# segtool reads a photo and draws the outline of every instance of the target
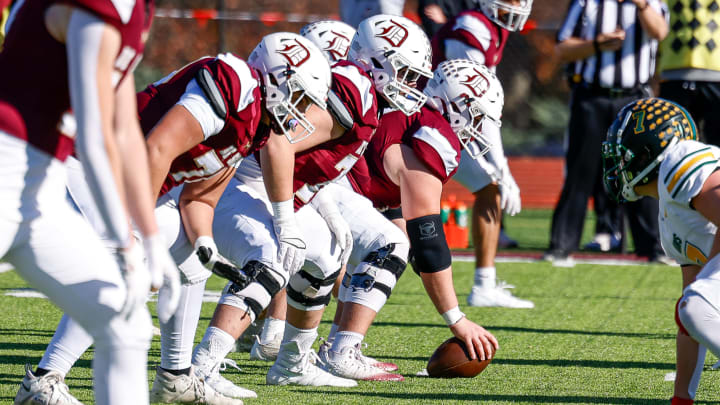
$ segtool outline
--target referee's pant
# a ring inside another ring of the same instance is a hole
[[[566,255],[578,249],[583,228],[589,198],[597,187],[602,187],[601,143],[606,139],[607,130],[622,107],[634,100],[651,95],[649,88],[644,86],[635,89],[618,92],[579,85],[572,91],[570,119],[568,129],[568,142],[566,156],[566,175],[560,198],[553,214],[551,230],[551,238],[549,250],[557,255]],[[636,254],[653,259],[662,254],[657,223],[658,207],[657,201],[651,198],[644,198],[636,202],[624,204],[634,241]],[[608,210],[618,209],[617,205],[608,200],[600,202]],[[611,218],[616,216],[602,212],[600,218]],[[604,224],[615,229],[617,224]],[[594,193],[606,197],[604,193]]]

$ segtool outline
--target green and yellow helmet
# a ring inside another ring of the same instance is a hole
[[[645,98],[633,102],[623,107],[608,130],[607,139],[602,145],[603,172],[605,188],[609,195],[618,202],[634,201],[640,198],[635,192],[635,186],[649,183],[657,178],[660,164],[671,146],[680,141],[697,139],[696,127],[689,113],[682,107],[670,101],[659,98]]]

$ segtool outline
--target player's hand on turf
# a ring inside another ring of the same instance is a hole
[[[484,360],[488,358],[492,358],[499,345],[495,337],[489,332],[479,325],[464,317],[464,318],[449,327],[457,338],[463,341],[468,349],[471,359],[477,359]]]
[[[145,264],[142,250],[139,244],[134,242],[130,248],[118,250],[116,258],[126,285],[126,296],[125,301],[121,310],[121,315],[127,318],[131,317],[137,309],[145,305],[150,291],[151,277]]]
[[[498,184],[501,198],[501,209],[507,214],[511,216],[518,214],[521,210],[521,205],[520,190],[509,170],[506,168],[503,172],[502,178]]]
[[[212,237],[206,236],[201,236],[196,239],[194,246],[197,255],[200,261],[207,269],[220,276],[231,281],[238,287],[242,289],[246,287],[252,281],[244,271],[228,261],[219,254],[215,243]]]
[[[159,234],[156,234],[143,239],[147,260],[147,265],[150,272],[152,291],[163,290],[158,299],[157,312],[159,320],[164,323],[168,321],[175,312],[179,303],[181,291],[180,275],[177,266],[168,251],[167,245],[163,236]]]

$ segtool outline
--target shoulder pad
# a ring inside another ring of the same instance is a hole
[[[660,185],[674,201],[688,202],[699,193],[707,179],[718,166],[718,159],[720,155],[720,148],[693,141],[683,141],[675,145],[662,162],[659,175]]]
[[[227,109],[222,94],[209,70],[205,66],[196,73],[195,79],[216,114],[220,119],[225,120],[227,116]]]
[[[346,106],[333,90],[328,91],[328,99],[327,103],[328,109],[337,122],[339,123],[347,130],[352,129],[354,122],[352,115],[348,110]]]
[[[412,135],[414,140],[412,147],[419,159],[425,163],[443,182],[448,179],[453,172],[458,168],[459,152],[442,133],[435,128],[427,126],[422,126]]]

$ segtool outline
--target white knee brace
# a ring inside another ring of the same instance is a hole
[[[323,309],[329,303],[333,286],[340,272],[340,270],[326,276],[324,274],[315,272],[311,273],[312,270],[303,269],[291,277],[287,289],[287,298],[288,304],[297,309],[303,311],[313,311]]]
[[[351,277],[344,277],[341,295],[345,302],[356,303],[367,307],[378,313],[389,297],[399,278],[405,270],[407,264],[408,244],[390,244],[382,248],[372,252],[356,267]]]

